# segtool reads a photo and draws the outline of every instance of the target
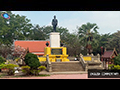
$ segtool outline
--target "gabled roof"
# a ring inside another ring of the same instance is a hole
[[[102,57],[105,58],[110,58],[111,54],[112,56],[113,51],[105,51]]]
[[[111,58],[114,53],[117,57],[117,53],[114,47],[114,50],[105,51],[103,55],[102,54],[102,58]]]
[[[50,41],[19,41],[15,41],[14,44],[16,46],[20,46],[26,49],[29,48],[29,52],[36,53],[40,52],[42,55],[44,52],[44,48],[46,47],[46,43],[48,42],[49,44],[48,48],[49,46],[50,48]],[[41,53],[42,51],[43,53]]]

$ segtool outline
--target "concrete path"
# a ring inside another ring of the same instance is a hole
[[[120,79],[120,78],[88,78],[88,74],[55,74],[57,75],[53,75],[40,77],[36,76],[38,77],[31,76],[33,77],[20,77],[6,78],[0,78],[1,79]]]
[[[51,76],[38,76],[34,77],[36,76],[26,77],[14,77],[4,78],[0,78],[1,79],[120,79],[120,78],[88,78],[88,76],[87,72],[84,71],[80,72],[82,71],[77,72],[79,71],[75,72],[50,72],[52,73],[44,71],[40,73],[43,74],[48,74]]]
[[[58,75],[53,75],[40,77],[33,77],[35,76],[29,77],[20,77],[6,78],[0,78],[1,79],[87,79],[87,74],[64,74],[60,75],[56,74]]]

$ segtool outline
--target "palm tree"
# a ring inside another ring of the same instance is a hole
[[[92,51],[92,46],[91,45],[99,46],[98,45],[98,41],[93,37],[96,36],[98,33],[97,29],[99,29],[97,25],[94,23],[92,24],[88,22],[87,24],[84,24],[80,27],[78,29],[79,39],[80,37],[81,43],[85,46],[86,46],[87,49],[88,47],[88,53],[90,54]]]

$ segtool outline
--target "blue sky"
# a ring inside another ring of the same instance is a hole
[[[12,11],[12,13],[21,15],[28,16],[26,17],[32,21],[30,22],[34,25],[35,24],[39,24],[41,26],[50,26],[54,15],[56,15],[56,17],[58,20],[58,26],[61,26],[70,30],[68,31],[71,32],[71,33],[76,31],[77,29],[76,27],[78,26],[79,28],[82,24],[86,24],[88,22],[92,23],[96,23],[97,24],[99,28],[98,31],[100,34],[111,33],[111,34],[115,32],[117,32],[117,30],[120,30],[120,11]]]

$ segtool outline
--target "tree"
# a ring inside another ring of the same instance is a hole
[[[108,34],[102,34],[100,37],[100,46],[106,47],[106,46],[108,43],[108,39],[112,37],[111,36],[109,32]]]
[[[34,40],[45,40],[46,38],[45,39],[46,35],[46,34],[47,33],[43,32],[42,26],[41,28],[37,23],[37,25],[32,27],[34,28],[31,30],[31,36],[30,34],[29,39]]]
[[[26,49],[20,46],[13,46],[11,50],[12,51],[12,55],[15,57],[13,58],[20,57],[20,55],[24,54]]]
[[[98,46],[98,41],[95,37],[99,34],[98,33],[97,29],[99,29],[97,25],[97,24],[94,23],[92,24],[88,22],[87,24],[83,24],[81,27],[77,27],[78,29],[79,39],[80,37],[81,43],[84,47],[84,48],[88,45],[92,45],[93,51],[95,47],[96,49],[99,45]],[[89,53],[90,53],[90,52],[89,51]]]
[[[11,13],[13,12],[9,11],[5,11],[5,12],[0,11],[0,14],[7,12],[10,17],[10,19],[9,20],[5,19],[1,16],[0,19],[1,23],[0,21],[0,27],[1,25],[0,30],[0,44],[4,44],[8,46],[11,46],[9,45],[13,44],[13,40],[15,39],[19,40],[23,40],[27,39],[27,38],[30,34],[31,32],[32,24],[28,23],[31,21],[25,17],[27,16],[21,16],[17,14],[17,15]],[[9,21],[11,23],[8,24],[5,22]]]
[[[118,32],[112,34],[110,37],[109,39],[108,37],[108,41],[106,45],[106,48],[111,49],[115,48],[118,54],[119,52],[120,54],[120,31],[116,31]]]
[[[117,54],[119,55],[115,57],[114,60],[114,64],[116,65],[120,65],[120,54]]]
[[[0,56],[0,64],[4,63],[5,62],[5,58],[4,58]]]
[[[11,49],[13,48],[10,46],[5,45],[1,45],[0,48],[0,54],[5,58],[7,58],[8,55],[12,53]]]
[[[93,50],[94,53],[94,51],[99,53],[100,55],[101,53],[101,47],[103,47],[103,52],[105,47],[106,48],[108,49],[108,45],[109,47],[108,43],[108,39],[112,37],[111,36],[109,32],[108,34],[103,34],[98,36],[98,38],[97,38],[99,42],[98,41],[99,47],[95,50]]]
[[[79,55],[81,51],[81,45],[80,40],[78,36],[79,35],[74,34],[76,33],[70,34],[71,33],[67,34],[65,38],[64,43],[68,50],[68,55],[73,56]]]

